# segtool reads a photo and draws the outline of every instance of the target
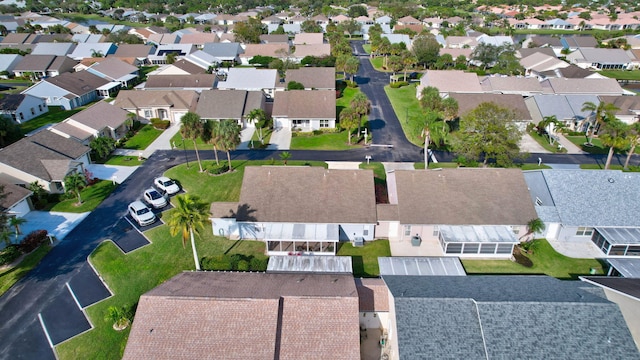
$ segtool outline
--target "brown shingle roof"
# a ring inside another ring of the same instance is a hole
[[[351,223],[368,224],[376,222],[375,199],[373,177],[371,170],[329,170],[319,167],[246,167],[243,180],[239,204],[250,209],[238,215],[238,221],[250,221],[304,223]]]
[[[207,69],[205,69],[189,61],[182,59],[181,59],[172,64],[171,66],[173,66],[188,73],[193,75],[198,74],[206,74]]]
[[[43,80],[59,87],[75,95],[80,96],[95,90],[99,87],[108,83],[109,81],[86,71],[79,71],[81,72],[69,73],[65,73]]]
[[[303,58],[309,56],[321,57],[330,55],[331,51],[331,44],[302,44],[300,45],[296,45],[295,50],[294,56],[297,58]]]
[[[54,132],[59,133],[73,137],[81,141],[83,141],[90,138],[93,134],[80,128],[66,122],[61,122],[54,125],[50,130]]]
[[[69,117],[71,119],[98,131],[106,127],[115,129],[123,125],[127,118],[129,112],[118,107],[103,101],[101,101],[96,103],[96,104]]]
[[[252,110],[257,108],[262,109],[265,101],[264,94],[260,91],[232,90],[206,90],[201,93],[196,110],[197,113],[204,119],[240,119],[247,115]]]
[[[210,42],[219,42],[219,37],[214,33],[203,33],[198,32],[194,33],[191,33],[183,35],[180,40],[180,44],[192,44],[201,45]]]
[[[109,58],[104,58],[91,66],[91,68],[113,79],[118,79],[124,76],[131,74],[135,74],[138,72],[138,68],[123,61],[115,57],[107,57]]]
[[[151,54],[155,53],[155,47],[151,45],[135,44],[120,44],[117,49],[114,55],[116,57],[122,57],[129,58],[127,57],[146,58]]]
[[[16,66],[13,71],[46,71],[57,57],[54,55],[38,55],[26,54],[23,58]]]
[[[335,68],[331,67],[302,67],[304,68],[286,70],[286,79],[287,83],[294,81],[303,84],[306,88],[325,89],[335,89]]]
[[[272,116],[287,117],[291,119],[336,119],[336,99],[335,91],[329,90],[315,90],[311,91],[299,90],[294,90],[290,91],[278,91],[275,95]]]
[[[399,170],[389,174],[388,177],[394,177],[397,185],[397,201],[399,212],[399,219],[402,224],[472,225],[522,225],[537,217],[522,171],[518,169],[488,169],[444,169],[436,171],[411,171]],[[389,189],[390,202],[394,204],[393,193],[393,189]]]
[[[89,151],[88,147],[83,145],[79,142],[56,134],[50,131],[43,130],[37,133],[32,136],[24,138],[0,150],[0,162],[47,181],[54,180],[62,180],[62,178],[57,178],[50,173],[51,169],[51,161],[56,161],[63,160],[68,165],[71,160],[75,160]],[[43,161],[49,161],[46,167]]]
[[[243,54],[240,55],[240,57],[251,58],[257,55],[265,56],[269,56],[278,58],[283,57],[283,53],[281,51],[285,52],[289,50],[289,45],[285,43],[269,43],[267,44],[247,44]]]
[[[377,217],[378,221],[399,221],[398,208],[397,204],[376,204]]]
[[[357,292],[352,276],[344,274],[289,274],[210,272],[186,272],[180,274],[141,297],[123,359],[186,359],[207,358],[234,359],[264,359],[269,358],[292,359],[360,359]],[[309,321],[309,315],[313,313],[313,321]]]
[[[8,209],[31,194],[31,191],[23,187],[1,180],[0,179],[0,184],[3,188],[4,198],[0,199],[0,210],[4,211]]]
[[[215,74],[190,74],[188,75],[149,75],[144,88],[213,88],[217,77]]]
[[[388,298],[389,291],[384,281],[380,278],[361,278],[359,279],[355,279],[356,286],[359,298],[359,310],[362,312],[389,312],[389,296]]]
[[[190,111],[194,111],[197,103],[198,96],[197,92],[190,90],[146,90],[142,91],[136,90],[124,90],[119,92],[115,100],[114,105],[126,109],[138,109],[147,107],[170,106],[176,109],[182,109]]]
[[[513,120],[531,120],[532,118],[522,96],[515,94],[471,94],[451,93],[449,96],[453,98],[458,102],[459,108],[458,114],[461,116],[477,108],[482,103],[487,102],[491,102],[514,111],[517,118]]]

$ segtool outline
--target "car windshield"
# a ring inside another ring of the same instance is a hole
[[[158,199],[162,197],[157,191],[152,191],[148,193],[150,198],[153,200],[154,200]]]
[[[148,213],[150,210],[147,208],[143,208],[136,211],[137,216],[138,215],[142,215]]]
[[[166,187],[168,187],[174,185],[174,182],[171,180],[167,180],[169,181],[166,181],[162,184]]]

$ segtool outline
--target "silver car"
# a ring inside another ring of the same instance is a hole
[[[138,200],[133,202],[134,203],[129,204],[128,209],[130,216],[141,226],[146,226],[151,224],[156,221],[156,216],[143,202]]]
[[[176,182],[167,177],[159,177],[154,179],[154,186],[159,190],[169,195],[172,195],[177,193],[181,190],[180,189],[179,185],[175,183]]]
[[[143,196],[145,202],[149,205],[157,209],[165,207],[168,203],[166,197],[161,194],[158,190],[152,188],[148,188],[150,189],[145,190]]]

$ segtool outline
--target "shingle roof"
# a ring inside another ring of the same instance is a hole
[[[112,129],[116,129],[124,124],[128,116],[129,112],[118,107],[103,101],[100,101],[95,104],[69,117],[71,119],[98,131],[102,129],[106,126]]]
[[[7,182],[3,180],[0,180],[0,184],[3,188],[4,197],[0,199],[0,210],[4,211],[15,205],[20,201],[32,194],[32,191],[20,186]]]
[[[91,69],[103,74],[115,80],[127,75],[137,73],[138,69],[137,67],[129,64],[115,57],[108,57],[92,65],[91,64]]]
[[[599,289],[577,281],[561,281],[547,276],[470,276],[466,277],[446,276],[382,276],[394,298],[399,358],[467,358],[471,359],[524,358],[537,359],[549,357],[567,359],[600,358],[638,358],[638,351],[617,305],[608,301]]]
[[[264,96],[261,91],[231,90],[206,90],[201,93],[196,110],[197,113],[204,119],[240,119],[247,115],[252,109],[263,109]]]
[[[539,82],[536,78],[526,77],[504,76],[488,76],[480,80],[481,86],[487,91],[498,93],[542,93],[543,90]]]
[[[321,167],[246,167],[239,200],[240,207],[248,207],[248,211],[244,211],[236,216],[238,221],[279,222],[296,223],[349,223],[368,224],[376,222],[374,185],[372,172],[368,170],[327,170]]]
[[[70,161],[74,160],[87,153],[90,149],[77,141],[63,137],[47,130],[39,132],[32,136],[24,138],[0,150],[0,162],[45,180],[62,180],[62,178],[55,176],[59,173],[52,174],[52,165],[63,165],[61,171],[66,171]],[[50,161],[60,161],[54,164]]]
[[[213,352],[216,358],[233,359],[308,359],[327,358],[360,359],[357,292],[351,275],[323,274],[287,274],[208,272],[192,272],[179,274],[141,297],[123,359],[181,359],[210,358]],[[307,321],[312,312],[315,321]],[[247,314],[251,314],[251,321],[247,321]]]
[[[239,43],[208,43],[204,45],[202,50],[214,56],[224,58],[234,58],[240,54],[244,53],[244,51]]]
[[[331,52],[331,44],[300,44],[295,47],[295,51],[293,55],[297,58],[303,58],[307,56],[313,56],[318,57],[329,56]]]
[[[81,72],[68,73],[64,73],[54,77],[47,78],[43,80],[67,91],[72,94],[79,96],[94,91],[99,87],[108,83],[110,81],[85,71],[79,71]]]
[[[357,278],[355,281],[359,299],[359,308],[361,312],[389,312],[389,292],[387,286],[381,278]]]
[[[388,178],[395,178],[397,190],[389,189],[389,202],[398,204],[400,222],[404,224],[480,225],[522,225],[537,217],[533,204],[529,199],[529,193],[521,170],[517,169],[444,169],[436,171],[415,171],[399,170],[388,174]],[[397,199],[393,198],[397,193]]]
[[[243,54],[242,53],[241,57],[246,58],[252,58],[258,55],[262,56],[281,57],[290,49],[288,43],[267,43],[265,44],[247,44]]]
[[[623,89],[621,88],[616,79],[604,78],[550,78],[541,82],[542,87],[550,90],[556,94],[587,94],[610,95],[623,95],[624,93]]]
[[[182,59],[181,59],[170,65],[175,67],[188,73],[192,75],[201,74],[206,74],[207,69],[205,69],[189,61]]]
[[[190,90],[146,90],[142,91],[132,90],[119,91],[119,93],[115,100],[114,105],[118,106],[124,109],[132,109],[148,107],[170,106],[174,109],[182,109],[190,111],[194,111],[197,103],[198,96],[197,92]]]
[[[637,115],[640,110],[640,97],[636,96],[601,96],[600,100],[606,103],[610,103],[617,107],[616,115],[625,115],[630,116]]]
[[[620,292],[636,298],[636,299],[640,300],[640,278],[605,277],[601,276],[595,277],[583,277],[582,279],[600,286]]]
[[[640,211],[640,193],[636,190],[640,179],[640,173],[626,173],[616,170],[591,171],[585,170],[537,170],[524,173],[525,178],[531,188],[541,188],[536,184],[544,180],[547,190],[553,201],[553,204],[543,204],[547,206],[555,206],[561,220],[562,224],[569,226],[585,226],[620,227],[640,226],[640,219],[637,215]],[[534,199],[543,196],[533,192],[529,195]]]
[[[75,43],[45,43],[41,42],[36,45],[31,54],[36,55],[48,55],[65,56],[73,51],[75,47]]]
[[[116,57],[127,57],[146,58],[151,54],[155,54],[155,47],[151,45],[137,44],[120,44],[117,49],[114,55]]]
[[[6,94],[0,98],[0,110],[11,111],[15,111],[25,98],[27,96],[23,94]]]
[[[294,81],[303,84],[305,88],[320,89],[335,89],[335,68],[331,67],[302,67],[304,68],[286,70],[286,82],[288,83]]]
[[[629,64],[632,60],[632,59],[625,50],[621,49],[595,48],[583,48],[576,50],[575,56],[581,55],[581,58],[577,59],[586,62],[591,63],[610,64]]]
[[[304,90],[293,90],[289,91],[278,91],[275,95],[272,116],[285,117],[292,119],[336,119],[336,104],[335,91],[329,90],[314,90],[310,91]]]
[[[491,102],[514,111],[517,117],[515,120],[521,121],[524,120],[531,120],[531,115],[521,95],[513,94],[467,94],[453,93],[448,95],[453,98],[458,102],[459,108],[458,112],[461,116],[477,108],[482,103],[487,102]]]
[[[49,68],[52,63],[57,57],[54,55],[35,55],[27,54],[16,66],[13,71],[45,71]]]
[[[226,81],[219,82],[217,87],[220,89],[238,89],[247,90],[270,89],[275,88],[278,80],[278,75],[277,70],[273,69],[238,68],[231,68],[228,73]]]
[[[84,141],[88,139],[93,136],[93,133],[85,130],[66,122],[61,122],[54,125],[50,128],[51,131],[64,136],[70,136],[80,141]]]
[[[452,92],[475,93],[483,93],[478,77],[475,73],[469,73],[457,70],[429,70],[424,74],[420,80],[420,85],[425,87],[429,86],[436,87],[441,92]]]
[[[297,46],[297,45],[308,44],[321,44],[324,42],[323,33],[298,33],[300,34],[295,34],[295,36],[293,40],[293,44]]]
[[[289,43],[289,39],[287,34],[264,34],[259,36],[262,43],[283,43],[287,44]]]
[[[215,74],[190,74],[188,75],[149,75],[144,88],[213,88],[217,77]]]

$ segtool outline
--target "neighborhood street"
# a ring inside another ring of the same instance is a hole
[[[126,213],[127,204],[140,197],[144,190],[151,186],[152,180],[174,166],[185,162],[185,156],[191,161],[195,161],[195,151],[158,150],[124,182],[62,241],[57,244],[34,270],[0,297],[0,336],[4,344],[0,353],[0,359],[55,359],[51,346],[89,329],[91,325],[78,306],[85,307],[107,297],[109,293],[87,263],[87,257],[103,240],[110,239],[118,242],[127,251],[146,243],[144,237],[132,228],[123,225],[122,220]],[[408,142],[383,88],[388,82],[388,74],[375,71],[366,56],[360,56],[361,66],[355,80],[373,104],[370,116],[373,146],[344,151],[290,151],[292,160],[365,161],[365,156],[371,156],[371,161],[382,162],[423,162],[422,149]],[[540,157],[544,163],[559,164],[604,163],[605,155],[561,154],[531,154],[527,161],[537,163]],[[279,160],[279,151],[259,150],[232,151],[232,158],[238,160]],[[438,161],[449,161],[453,158],[452,153],[434,152]],[[213,159],[213,151],[201,151],[200,155],[203,160]],[[362,42],[353,42],[357,53],[363,54]],[[614,158],[613,163],[624,163],[624,156]],[[636,156],[632,163],[639,163]],[[226,157],[224,153],[220,153],[221,159]]]

